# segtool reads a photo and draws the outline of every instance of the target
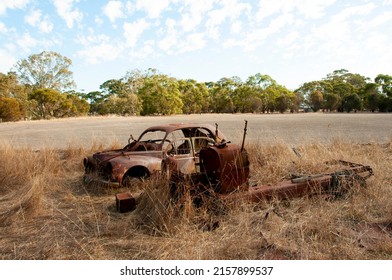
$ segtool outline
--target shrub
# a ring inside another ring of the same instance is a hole
[[[0,117],[1,121],[16,121],[20,119],[21,118],[20,109],[18,101],[14,98],[0,98]]]

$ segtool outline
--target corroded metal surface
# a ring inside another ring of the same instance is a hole
[[[355,184],[364,185],[367,178],[374,174],[371,167],[367,165],[356,164],[343,161],[337,161],[336,164],[343,164],[346,168],[330,173],[313,175],[296,178],[280,182],[274,185],[264,185],[251,187],[245,192],[238,192],[225,195],[220,195],[220,198],[228,200],[247,200],[255,202],[263,200],[282,199],[286,199],[316,194],[330,194],[336,197],[342,196]]]
[[[340,166],[339,170],[333,172],[296,177],[273,185],[263,185],[249,186],[250,164],[247,151],[244,147],[245,136],[247,131],[247,121],[245,123],[243,142],[239,145],[228,142],[219,130],[218,126],[193,124],[172,124],[151,127],[144,131],[136,141],[131,136],[128,144],[122,149],[100,152],[84,159],[85,172],[86,178],[94,177],[104,183],[121,186],[131,184],[133,178],[145,178],[155,173],[160,173],[169,180],[171,194],[173,199],[179,201],[186,189],[191,190],[191,194],[198,199],[202,193],[225,200],[240,201],[246,200],[255,202],[274,199],[284,199],[316,194],[331,194],[336,197],[345,195],[354,184],[365,185],[367,178],[374,174],[370,166],[343,161],[334,161],[327,164],[336,164]],[[135,208],[135,201],[132,195],[126,193],[116,195],[116,201],[117,209],[121,212],[130,211]],[[151,134],[160,136],[152,137]]]
[[[153,174],[161,171],[162,160],[169,158],[176,164],[183,173],[194,173],[196,170],[196,166],[200,149],[206,146],[222,141],[225,137],[215,126],[208,124],[189,124],[177,123],[150,127],[143,132],[136,141],[131,136],[127,145],[121,149],[99,152],[92,155],[84,159],[85,177],[85,182],[98,182],[105,185],[116,186],[122,186],[131,181],[129,178],[146,178]]]

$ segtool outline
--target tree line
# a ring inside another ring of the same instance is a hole
[[[258,113],[312,111],[329,111],[348,112],[355,111],[392,112],[392,76],[380,73],[373,81],[359,74],[351,73],[345,69],[335,70],[322,79],[305,83],[297,89],[292,91],[281,85],[268,75],[257,73],[249,77],[244,81],[237,77],[223,78],[215,82],[201,82],[191,79],[176,79],[153,69],[128,71],[121,79],[111,79],[101,84],[99,90],[87,93],[74,91],[75,86],[70,69],[72,61],[58,53],[44,51],[17,62],[7,74],[0,73],[0,120],[5,121],[15,121],[23,119],[44,119],[88,115],[105,115],[109,114],[126,115],[157,115],[215,113]]]

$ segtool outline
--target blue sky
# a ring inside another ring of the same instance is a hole
[[[87,92],[97,90],[101,84],[110,79],[119,79],[132,70],[154,68],[165,74],[178,78],[192,78],[201,82],[216,81],[223,77],[239,76],[243,80],[256,73],[268,74],[279,83],[293,90],[305,82],[323,78],[334,70],[343,68],[373,79],[380,73],[392,75],[392,0],[369,1],[365,0],[261,0],[257,1],[235,0],[133,0],[129,1],[87,0],[0,0],[0,72],[7,73],[17,61],[45,50],[58,52],[74,61],[71,68],[78,90]]]

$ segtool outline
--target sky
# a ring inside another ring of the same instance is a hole
[[[79,92],[99,91],[99,86],[109,79],[121,79],[129,70],[155,68],[161,73],[180,79],[194,79],[200,82],[217,81],[224,77],[239,76],[244,82],[249,76],[259,73],[268,75],[289,89],[294,90],[306,82],[322,79],[335,70],[345,69],[352,73],[358,73],[373,80],[379,74],[392,75],[392,0],[368,1],[364,0],[204,0],[41,0],[0,0],[0,73],[7,73],[20,60],[43,51],[54,51],[73,60],[71,70]]]

